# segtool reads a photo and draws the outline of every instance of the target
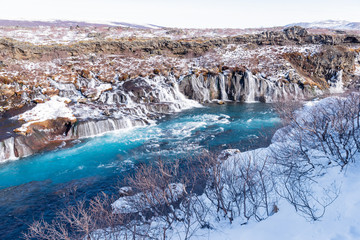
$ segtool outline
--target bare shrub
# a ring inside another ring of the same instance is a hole
[[[324,175],[329,167],[339,167],[343,169],[351,162],[355,161],[355,154],[359,151],[360,127],[359,123],[360,109],[360,95],[357,93],[352,93],[345,97],[325,99],[311,107],[306,107],[302,112],[290,111],[284,114],[286,121],[289,125],[276,133],[273,139],[275,143],[272,148],[272,153],[276,163],[276,170],[279,182],[277,192],[280,196],[285,198],[294,206],[296,210],[312,220],[316,220],[324,215],[326,207],[334,201],[337,197],[339,192],[337,186],[332,184],[322,185],[315,180]],[[323,190],[323,194],[318,194]]]
[[[286,116],[286,120],[290,125],[279,132],[275,137],[278,142],[288,142],[289,146],[283,149],[287,152],[282,152],[280,158],[288,158],[296,156],[299,159],[306,162],[313,167],[316,165],[323,165],[335,163],[343,169],[350,161],[355,161],[354,156],[359,149],[360,128],[359,124],[360,106],[360,95],[354,92],[345,98],[328,98],[325,103],[318,104],[309,110],[305,110],[303,114],[297,114],[293,111],[289,111],[282,115]],[[318,154],[314,157],[314,150],[321,152],[321,156]]]
[[[152,165],[144,165],[139,168],[133,177],[129,177],[127,181],[135,193],[133,196],[125,197],[120,201],[125,201],[131,212],[137,212],[140,217],[126,225],[127,231],[137,237],[145,237],[151,239],[166,239],[170,236],[180,234],[182,239],[188,239],[200,228],[208,226],[206,219],[209,207],[204,204],[196,193],[198,185],[201,180],[204,167],[207,166],[203,157],[195,159],[189,158],[188,161],[181,163],[177,161],[167,164],[160,160],[157,162],[156,167]],[[136,226],[142,226],[142,228],[135,231]],[[152,221],[156,221],[155,226]]]
[[[112,213],[111,203],[114,201],[104,193],[102,193],[88,203],[84,201],[79,201],[74,205],[68,205],[65,209],[58,212],[56,218],[49,223],[43,220],[37,221],[30,225],[28,233],[23,234],[25,239],[41,239],[45,240],[60,239],[66,240],[75,239],[97,239],[96,230],[103,229],[102,236],[106,236],[115,232],[115,228],[121,224],[123,220],[121,215]]]
[[[222,156],[226,161],[215,164],[209,171],[209,182],[205,191],[205,194],[216,208],[217,213],[219,214],[218,218],[226,217],[231,222],[237,217],[241,217],[245,223],[252,218],[259,221],[264,219],[272,214],[272,210],[277,200],[273,192],[274,188],[271,173],[268,168],[272,165],[268,161],[267,157],[258,156],[256,151],[243,155],[237,155],[233,157],[226,154]]]

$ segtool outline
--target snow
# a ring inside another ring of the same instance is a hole
[[[329,192],[323,192],[324,189],[330,190],[329,185],[338,195],[334,202],[327,207],[324,216],[318,221],[310,221],[296,212],[293,206],[283,199],[278,202],[279,210],[277,213],[265,220],[260,222],[251,221],[245,225],[240,225],[244,222],[238,218],[231,225],[227,221],[213,222],[214,230],[200,230],[199,235],[198,239],[250,239],[254,240],[261,239],[288,239],[293,240],[308,239],[325,240],[329,239],[333,240],[344,239],[360,239],[360,220],[358,217],[360,214],[360,179],[358,174],[360,170],[360,162],[351,162],[340,172],[340,168],[335,166],[321,169],[321,173],[318,177],[314,178],[312,189],[317,197],[322,200],[329,196]],[[220,157],[226,159],[223,164],[228,168],[238,160],[250,159],[257,155],[256,162],[270,156],[274,152],[286,145],[294,145],[294,142],[279,142],[279,136],[275,136],[275,142],[267,148],[241,153],[235,150],[225,150]],[[312,114],[322,108],[334,109],[338,101],[346,102],[346,98],[328,98],[321,100],[307,103],[302,111],[297,111],[297,117],[303,121],[307,121],[311,120]],[[323,161],[333,157],[328,155],[321,151],[317,150],[314,143],[314,149],[309,150],[309,156],[313,162],[319,164]],[[360,153],[358,149],[353,157],[354,161],[360,159]],[[281,135],[285,134],[284,129],[280,129],[276,134]],[[298,156],[293,156],[295,162]],[[287,131],[290,135],[291,131]]]
[[[120,198],[112,204],[115,213],[124,213],[122,214],[131,213],[135,213],[152,207],[153,204],[158,205],[165,204],[165,201],[175,202],[184,192],[185,186],[180,183],[170,183],[168,187],[164,191],[164,192],[160,189],[156,189],[153,194],[157,197],[154,197],[150,192],[143,193],[141,192],[131,196],[125,196]],[[140,202],[144,203],[140,206],[136,205]],[[125,190],[129,190],[131,188],[125,188]]]
[[[203,57],[199,58],[199,63],[206,63],[206,67],[211,68],[211,63],[213,63],[215,59],[220,59],[217,61],[224,63],[225,66],[245,66],[249,69],[258,69],[265,78],[277,80],[282,79],[290,72],[296,72],[288,61],[283,58],[283,54],[293,52],[298,52],[303,54],[306,56],[311,56],[317,53],[322,49],[320,45],[287,46],[259,46],[252,49],[246,44],[230,44],[224,48],[215,48],[215,53],[205,54]]]
[[[342,182],[340,194],[333,204],[328,207],[324,216],[320,221],[310,222],[298,214],[290,204],[285,201],[281,201],[279,205],[279,212],[275,214],[266,220],[261,222],[251,222],[246,225],[240,226],[240,222],[236,220],[231,225],[226,222],[217,224],[216,230],[202,233],[210,236],[197,239],[221,239],[228,240],[247,239],[258,240],[269,239],[267,240],[276,239],[300,240],[304,239],[325,240],[340,240],[360,239],[360,203],[360,195],[358,190],[360,189],[360,179],[358,173],[360,170],[360,164],[350,166],[345,173],[340,173],[335,170],[327,174],[326,178],[328,181],[335,180]]]
[[[170,29],[148,24],[136,24],[116,22],[105,22],[102,24],[108,24],[112,26],[93,26],[90,24],[86,26],[77,27],[61,26],[63,25],[53,26],[23,27],[19,26],[0,26],[0,35],[7,38],[11,38],[20,41],[29,42],[35,44],[49,45],[54,44],[70,44],[79,41],[87,41],[97,39],[104,39],[137,38],[141,39],[162,38],[166,38],[174,40],[197,38],[216,38],[241,35],[242,34],[254,34],[262,32],[267,29]],[[75,22],[72,26],[76,26]]]
[[[325,28],[339,30],[360,30],[360,22],[352,22],[340,20],[339,21],[333,20],[324,20],[326,21],[307,22],[303,22],[291,24],[290,24],[285,27],[292,26],[299,26],[307,28]]]
[[[19,132],[26,133],[29,127],[33,124],[39,122],[43,122],[47,120],[60,118],[66,118],[71,121],[75,121],[76,119],[71,109],[67,106],[71,101],[70,99],[62,97],[57,96],[53,96],[50,100],[44,103],[40,103],[36,105],[33,109],[29,110],[24,113],[17,116],[18,120],[27,122],[19,128],[15,130]]]
[[[354,73],[355,75],[360,76],[360,66],[358,65],[357,65]]]

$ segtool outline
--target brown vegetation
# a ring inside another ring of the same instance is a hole
[[[325,89],[329,86],[327,81],[333,77],[336,72],[342,70],[344,75],[344,80],[347,80],[349,76],[354,72],[355,56],[354,52],[346,48],[338,46],[333,47],[324,47],[323,50],[318,53],[311,55],[307,55],[298,52],[286,53],[282,56],[291,63],[297,70],[301,74],[308,80],[304,84],[320,86],[322,90]]]

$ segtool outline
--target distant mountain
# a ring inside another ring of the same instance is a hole
[[[286,25],[286,27],[293,26],[300,26],[306,28],[322,28],[338,30],[360,30],[360,22],[339,21],[333,20],[325,20],[327,21],[307,22],[294,23],[292,24]]]
[[[164,27],[151,24],[142,24],[142,25],[130,23],[120,22],[111,22],[110,24],[112,25],[124,27],[136,28],[143,29],[157,29],[164,28]]]
[[[97,22],[75,21],[59,20],[47,21],[43,21],[21,20],[0,20],[0,26],[13,26],[28,27],[45,26],[68,27],[72,26],[74,27],[78,26],[83,27],[94,26],[99,27],[114,26],[134,28],[141,29],[159,29],[164,27],[150,24],[138,24],[122,22]]]

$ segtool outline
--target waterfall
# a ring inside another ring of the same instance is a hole
[[[7,159],[5,151],[5,145],[3,141],[1,141],[0,144],[0,162],[5,160]]]
[[[184,95],[180,92],[178,83],[177,83],[175,78],[171,76],[170,75],[169,80],[171,81],[171,85],[172,87],[170,89],[171,94],[167,95],[164,99],[163,97],[164,102],[169,101],[175,103],[177,103],[177,108],[173,109],[177,111],[178,111],[191,108],[194,107],[198,107],[202,106],[198,103],[196,101],[187,99]],[[207,90],[207,95],[209,95],[208,91]],[[209,96],[207,96],[207,99],[209,99]]]
[[[193,99],[199,100],[203,102],[209,102],[210,100],[210,93],[208,87],[205,85],[204,80],[202,76],[198,77],[197,77],[193,75],[191,78],[191,83],[195,94],[195,98]]]
[[[255,80],[255,79],[250,71],[246,71],[245,74],[245,81],[246,87],[245,85],[246,91],[246,95],[245,100],[247,102],[254,102],[257,100],[255,99],[256,95],[255,94],[257,86]]]
[[[330,89],[329,89],[331,93],[342,93],[344,92],[343,85],[343,70],[341,70],[337,72],[336,73],[329,81],[330,83]]]
[[[70,137],[75,138],[86,138],[95,136],[117,130],[130,128],[140,126],[145,126],[146,122],[142,120],[138,119],[122,118],[124,119],[110,119],[95,121],[91,121],[81,122],[74,126],[72,130],[71,135]]]
[[[313,96],[316,94],[310,86],[305,86],[302,90],[297,83],[286,82],[282,83],[275,79],[266,79],[259,74],[254,76],[250,71],[247,71],[242,75],[238,73],[233,74],[231,80],[226,82],[226,77],[223,73],[216,76],[209,76],[209,78],[205,80],[201,75],[197,77],[194,75],[188,76],[183,79],[180,84],[182,93],[191,99],[203,102],[220,100],[227,101],[229,100],[236,101],[255,102],[260,101],[271,102],[288,99],[300,99],[306,96]]]
[[[305,95],[311,96],[312,92],[310,87],[305,86],[305,89],[301,89],[297,83],[280,83],[275,80],[266,79],[259,75],[254,76],[250,71],[246,71],[244,75],[234,74],[232,77],[231,81],[226,82],[226,76],[222,74],[215,76],[210,76],[206,81],[201,75],[197,77],[194,75],[183,79],[182,81],[188,81],[184,85],[188,84],[191,87],[192,91],[182,89],[184,94],[186,92],[188,97],[195,99],[201,102],[205,102],[211,100],[222,100],[227,101],[230,99],[235,101],[256,102],[262,99],[266,102],[272,102],[291,98],[292,99],[300,99],[305,97]],[[173,89],[178,89],[178,85],[176,83]]]
[[[15,147],[17,154],[18,157],[25,157],[29,156],[33,154],[33,150],[23,141],[23,137],[18,137],[16,138],[15,139]]]
[[[221,100],[226,101],[228,100],[228,96],[226,92],[225,80],[225,76],[222,74],[220,74],[219,77],[219,83],[221,95]]]
[[[240,101],[241,95],[241,86],[240,81],[242,76],[240,76],[237,74],[235,74],[232,78],[231,84],[232,84],[230,88],[231,92],[230,95],[234,101]]]
[[[7,139],[6,139],[1,142],[0,143],[0,161],[9,160],[14,160],[18,158],[15,153],[15,141],[14,137],[12,137]]]
[[[140,119],[123,118],[123,119],[111,119],[92,121],[81,122],[74,126],[70,131],[67,136],[62,139],[67,140],[92,137],[116,130],[125,129],[140,126],[145,126],[148,122]],[[26,143],[26,136],[19,136],[15,138],[13,137],[0,141],[0,162],[17,159],[20,157],[25,157],[34,154],[34,152]],[[31,143],[36,144],[35,142],[32,142],[33,138],[29,137]],[[38,146],[34,146],[34,150],[38,148]],[[43,144],[45,141],[39,141]]]

